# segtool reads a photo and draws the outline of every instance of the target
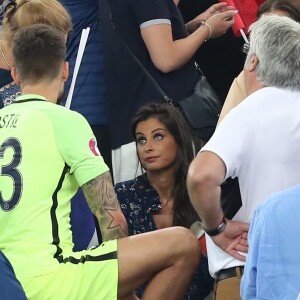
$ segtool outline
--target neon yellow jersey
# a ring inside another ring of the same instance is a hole
[[[72,254],[73,245],[70,224],[70,201],[80,185],[109,170],[99,153],[95,138],[89,125],[83,116],[53,103],[38,95],[26,95],[18,98],[16,102],[0,110],[0,248],[12,263],[19,278],[25,278],[49,273],[55,270],[59,263],[63,263],[68,256]]]

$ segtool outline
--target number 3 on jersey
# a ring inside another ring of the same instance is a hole
[[[0,145],[0,165],[1,169],[0,176],[2,177],[1,182],[5,182],[5,184],[2,183],[0,186],[0,201],[1,209],[6,212],[10,211],[16,207],[20,200],[22,192],[22,188],[23,184],[22,180],[22,176],[20,172],[17,168],[21,162],[22,156],[22,148],[20,142],[15,138],[9,138]],[[3,192],[8,183],[12,187],[10,195],[7,195],[6,191],[5,195],[9,199],[4,199],[4,194]],[[3,158],[4,160],[6,153],[10,158],[11,156],[8,152],[13,152],[12,158],[9,162],[4,165]],[[12,186],[8,182],[8,180],[12,180]],[[3,178],[7,176],[9,178]]]

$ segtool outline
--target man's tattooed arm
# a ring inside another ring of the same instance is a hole
[[[98,220],[100,227],[103,241],[105,241],[123,237],[128,236],[128,232],[127,223],[125,218],[122,212],[115,192],[113,186],[110,173],[106,172],[91,180],[82,186],[82,188],[90,208]]]

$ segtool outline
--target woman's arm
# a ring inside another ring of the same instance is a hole
[[[206,21],[207,25],[202,25],[190,35],[188,37],[174,41],[172,35],[172,30],[171,25],[167,24],[152,25],[141,29],[141,34],[148,50],[153,63],[161,72],[167,73],[175,70],[186,64],[192,57],[198,48],[209,38],[215,38],[225,33],[234,23],[233,17],[235,13],[232,9],[227,11],[215,14]],[[211,27],[211,33],[209,32]]]

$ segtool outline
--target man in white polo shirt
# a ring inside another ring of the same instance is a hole
[[[263,17],[253,25],[250,38],[251,43],[244,69],[246,76],[246,85],[250,96],[241,104],[230,112],[222,122],[213,136],[191,164],[188,177],[188,186],[191,199],[203,222],[203,226],[207,234],[207,244],[210,272],[217,280],[215,299],[240,299],[240,279],[242,275],[248,249],[247,236],[250,221],[257,206],[273,193],[277,192],[297,184],[300,179],[300,120],[299,116],[300,106],[300,24],[288,18],[273,15]],[[220,203],[220,186],[224,180],[230,177],[239,177],[242,205],[232,220],[225,219]]]

